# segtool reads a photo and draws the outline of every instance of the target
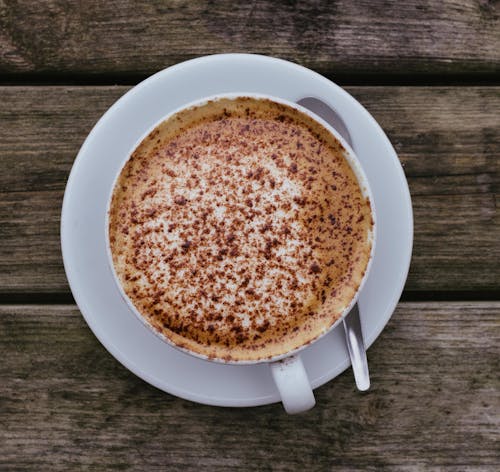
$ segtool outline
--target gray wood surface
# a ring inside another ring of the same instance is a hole
[[[448,0],[371,1],[325,0],[307,2],[263,0],[248,2],[192,0],[184,3],[176,0],[125,2],[117,0],[76,2],[5,0],[0,3],[0,73],[31,73],[62,77],[66,74],[85,74],[89,77],[105,74],[125,78],[129,75],[148,74],[180,61],[206,54],[225,52],[255,52],[293,60],[327,74],[341,75],[348,80],[350,74],[470,74],[491,74],[500,71],[500,4],[494,1]]]
[[[500,87],[347,87],[348,91],[363,103],[384,128],[399,154],[409,181],[415,216],[415,240],[413,260],[406,289],[410,291],[494,291],[500,289],[500,217],[498,209],[499,188],[500,104]],[[0,248],[0,293],[69,293],[60,255],[59,228],[60,212],[65,183],[74,159],[85,137],[101,115],[129,87],[43,87],[0,87]]]
[[[500,471],[500,263],[500,2],[485,0],[336,0],[292,1],[257,0],[237,2],[227,0],[157,1],[89,0],[82,2],[0,0],[0,360],[0,471],[132,470],[143,471],[417,471]],[[260,53],[294,61],[350,86],[346,88],[376,117],[396,148],[410,184],[415,218],[415,244],[404,300],[368,354],[373,388],[363,395],[356,391],[350,369],[316,391],[317,407],[302,416],[287,416],[280,404],[248,409],[222,408],[199,405],[167,394],[145,383],[116,361],[94,337],[75,305],[59,303],[71,299],[61,259],[59,235],[60,213],[66,179],[83,140],[106,109],[140,79],[170,65],[202,55],[228,52]]]
[[[242,471],[421,470],[499,471],[498,442],[500,438],[499,362],[500,354],[500,302],[401,303],[384,332],[368,352],[373,386],[366,395],[356,392],[350,369],[316,391],[317,407],[302,416],[287,416],[279,404],[251,409],[228,409],[204,406],[179,399],[155,389],[133,375],[112,358],[94,337],[76,308],[71,305],[47,306],[32,305],[0,306],[0,429],[0,470],[96,470]]]

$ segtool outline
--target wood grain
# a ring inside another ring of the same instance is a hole
[[[363,103],[387,132],[401,159],[410,184],[415,216],[415,239],[413,260],[406,289],[411,291],[496,290],[500,289],[500,216],[498,211],[500,130],[500,87],[349,87],[349,91]],[[59,246],[59,218],[65,183],[74,158],[86,135],[103,112],[129,88],[125,87],[2,87],[0,91],[0,227],[0,293],[68,293]]]
[[[124,78],[128,75],[148,74],[180,61],[207,54],[230,52],[252,52],[275,56],[295,61],[329,75],[370,74],[470,74],[498,73],[500,69],[500,4],[494,1],[446,0],[373,1],[325,0],[310,2],[259,0],[243,2],[199,0],[155,2],[139,1],[135,2],[91,0],[84,2],[5,0],[0,3],[0,74],[48,74],[52,77],[83,74],[88,77],[103,74]]]
[[[499,382],[500,302],[471,303],[401,303],[386,329],[368,353],[373,386],[366,395],[356,392],[350,370],[316,391],[317,406],[307,414],[296,417],[287,416],[279,404],[250,409],[228,409],[204,406],[173,397],[150,386],[130,373],[109,355],[92,334],[74,306],[0,306],[0,315],[0,461],[0,470],[102,470],[241,471],[422,470],[498,470],[500,466],[498,451],[500,420]]]

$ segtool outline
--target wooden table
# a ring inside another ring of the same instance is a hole
[[[100,1],[72,2],[0,1],[0,377],[0,470],[215,470],[299,471],[362,470],[499,470],[500,221],[499,204],[500,98],[500,13],[499,2],[455,0],[271,2],[190,1],[140,2]],[[59,239],[60,208],[67,176],[80,145],[101,114],[134,84],[156,71],[186,59],[218,52],[254,52],[280,57],[305,65],[341,84],[375,116],[396,148],[410,183],[415,219],[415,243],[411,269],[402,299],[386,329],[368,352],[373,387],[366,395],[356,392],[350,369],[316,391],[317,407],[303,416],[287,416],[279,404],[249,409],[226,409],[199,405],[163,393],[134,376],[108,353],[89,330],[73,301],[63,269]]]

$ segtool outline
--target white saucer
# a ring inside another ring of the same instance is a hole
[[[293,101],[312,96],[328,104],[342,116],[350,132],[356,152],[370,182],[377,211],[377,244],[372,269],[359,301],[363,331],[367,347],[373,343],[389,320],[403,290],[410,263],[413,234],[412,208],[407,182],[396,154],[385,134],[370,114],[352,97],[342,89],[317,73],[292,63],[264,56],[241,54],[224,54],[204,57],[179,64],[155,74],[129,91],[104,114],[86,139],[76,159],[67,184],[62,210],[61,235],[64,264],[73,295],[87,323],[99,340],[114,357],[135,374],[156,387],[174,395],[200,403],[222,406],[255,406],[281,401],[267,364],[245,366],[223,365],[198,359],[169,346],[145,327],[130,310],[118,291],[106,258],[105,223],[106,205],[116,176],[124,161],[147,131],[165,115],[187,103],[212,95],[229,92],[250,92],[267,94]],[[342,328],[340,324],[334,331],[303,351],[303,361],[314,389],[343,372],[350,364]]]

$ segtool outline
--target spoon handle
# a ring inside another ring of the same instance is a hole
[[[344,317],[343,322],[347,346],[349,353],[355,380],[358,390],[363,391],[369,390],[370,382],[368,366],[366,353],[361,328],[358,305],[356,303],[349,313]]]

